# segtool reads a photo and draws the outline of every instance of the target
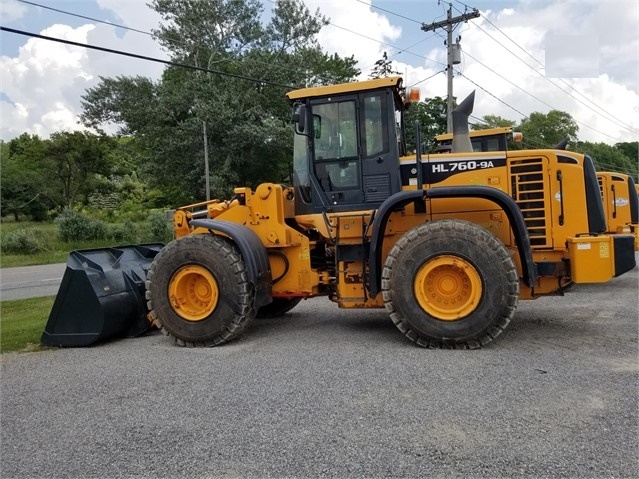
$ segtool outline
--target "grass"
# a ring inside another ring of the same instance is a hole
[[[2,222],[0,229],[0,242],[7,233],[20,229],[36,229],[41,231],[46,235],[49,240],[47,244],[47,251],[36,252],[28,254],[7,253],[4,250],[0,251],[0,267],[2,268],[48,264],[65,263],[69,252],[78,249],[98,248],[117,245],[113,240],[107,239],[69,243],[63,241],[59,238],[57,225],[53,223],[25,221],[18,222]],[[144,242],[146,241],[138,241],[126,242],[120,244],[129,243]],[[139,229],[143,228],[142,224],[136,225]]]
[[[4,301],[0,302],[0,353],[20,351],[18,352],[37,351],[47,348],[40,345],[40,338],[46,325],[55,297],[51,296],[18,300]]]
[[[59,239],[57,225],[52,222],[46,223],[26,221],[15,222],[3,220],[0,229],[0,241],[4,240],[5,234],[20,229],[36,229],[42,232],[47,239],[47,251],[24,254],[5,253],[4,249],[0,251],[0,268],[47,264],[66,263],[69,252],[78,249],[99,248],[124,244],[152,242],[158,242],[144,238],[148,233],[145,222],[134,224],[134,232],[138,240],[134,241],[115,242],[109,239],[68,243]],[[40,346],[40,338],[44,329],[55,298],[54,296],[0,302],[0,352],[21,351],[38,351],[47,348]]]

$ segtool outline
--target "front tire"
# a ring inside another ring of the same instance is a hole
[[[240,253],[232,243],[218,236],[205,234],[198,234],[178,239],[168,244],[155,258],[148,274],[146,283],[148,306],[156,326],[182,346],[213,346],[227,342],[239,336],[255,316],[254,303],[254,290],[248,279],[245,265]]]
[[[398,240],[389,253],[382,274],[382,294],[386,308],[396,326],[412,341],[423,347],[474,349],[486,344],[501,334],[513,318],[518,303],[519,291],[519,279],[511,253],[500,240],[482,227],[464,220],[446,219],[431,222],[415,227]]]

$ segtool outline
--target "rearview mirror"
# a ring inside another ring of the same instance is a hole
[[[295,124],[295,129],[296,133],[301,134],[305,134],[306,124],[306,106],[302,103],[294,103],[294,112],[290,120]]]

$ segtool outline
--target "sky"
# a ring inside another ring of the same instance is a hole
[[[319,41],[326,52],[356,57],[364,80],[385,51],[396,69],[404,76],[406,86],[419,86],[422,98],[447,95],[445,29],[423,31],[422,26],[445,20],[450,7],[453,18],[478,9],[480,17],[456,25],[452,39],[460,38],[461,62],[454,67],[453,93],[460,100],[476,89],[473,118],[495,115],[517,122],[535,112],[546,113],[553,109],[569,112],[579,126],[578,139],[611,144],[639,140],[639,4],[633,0],[572,1],[568,0],[472,0],[447,2],[434,0],[303,0],[312,11],[318,8],[332,22],[319,33]],[[98,84],[101,77],[132,76],[141,75],[158,80],[164,65],[1,31],[0,36],[0,140],[9,140],[25,132],[46,137],[55,131],[82,129],[78,119],[85,90]],[[147,6],[148,0],[34,0],[30,3],[17,0],[1,0],[0,5],[0,26],[163,59],[169,58],[148,33],[160,23],[160,16]],[[139,30],[133,31],[55,11],[51,8]],[[271,0],[263,0],[265,20],[269,17],[273,4]]]

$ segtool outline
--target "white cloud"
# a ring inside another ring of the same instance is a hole
[[[307,6],[313,13],[319,7],[323,15],[329,18],[331,24],[322,29],[318,37],[319,42],[325,50],[331,53],[338,52],[341,56],[348,57],[352,55],[359,61],[359,66],[362,70],[362,76],[367,77],[371,68],[382,56],[383,51],[390,53],[391,48],[386,44],[391,44],[401,36],[402,32],[401,28],[392,24],[387,17],[372,10],[368,0],[368,5],[360,2],[337,0],[304,0]],[[378,42],[377,47],[374,42]]]
[[[27,10],[25,5],[19,3],[15,0],[3,0],[0,4],[0,19],[4,22],[9,22],[14,21],[23,17]]]
[[[0,57],[0,69],[2,73],[2,90],[10,101],[2,101],[2,123],[0,127],[0,136],[4,139],[10,139],[26,131],[46,136],[53,131],[61,129],[73,130],[78,128],[74,112],[79,103],[78,91],[93,77],[86,71],[87,54],[84,48],[67,45],[34,38],[30,38],[19,50],[18,56],[14,58],[4,56]],[[90,25],[84,25],[75,29],[65,25],[56,24],[42,31],[43,35],[55,37],[80,43],[86,43],[87,36],[94,27]],[[80,89],[76,91],[68,91],[69,85],[75,85]]]
[[[2,119],[0,123],[0,138],[7,140],[26,132],[47,137],[54,131],[83,129],[77,118],[81,111],[81,97],[87,89],[97,85],[100,76],[109,77],[121,75],[142,75],[158,79],[165,65],[138,59],[30,37],[20,49],[16,57],[0,56],[1,90],[9,100],[0,100]],[[150,36],[99,23],[88,24],[76,28],[57,24],[40,31],[41,35],[162,59],[167,56]],[[121,2],[101,0],[100,5],[104,8],[112,8],[123,18],[140,19],[140,23],[131,26],[140,30],[157,26],[158,16],[142,2]]]
[[[553,108],[568,112],[579,122],[581,139],[611,143],[636,140],[639,126],[639,64],[638,5],[632,1],[574,2],[556,0],[542,3],[529,1],[513,2],[504,10],[482,11],[482,17],[462,26],[455,32],[462,35],[462,64],[458,67],[464,76],[455,76],[453,93],[460,99],[477,88],[474,116],[493,114],[517,121],[535,111],[546,112]],[[78,128],[76,117],[80,112],[81,97],[87,88],[96,85],[100,76],[141,75],[158,78],[165,67],[161,64],[29,38],[15,57],[0,56],[1,90],[11,101],[0,100],[2,111],[0,138],[8,139],[27,131],[46,135],[61,128]],[[397,17],[371,7],[370,1],[304,0],[313,13],[317,7],[332,21],[319,35],[320,44],[327,52],[356,57],[365,79],[376,61],[387,51],[395,69],[406,75],[406,85],[419,83],[423,97],[446,96],[446,74],[440,73],[446,60],[445,49],[438,38],[429,42],[416,24],[402,27]],[[546,35],[567,35],[595,36],[600,47],[597,54],[599,73],[595,78],[547,79],[544,68]],[[164,59],[167,55],[150,36],[97,23],[74,28],[56,24],[42,33],[90,44]],[[118,23],[140,30],[150,31],[159,24],[160,16],[146,5],[146,1],[96,0],[100,8],[116,14]],[[2,1],[0,8],[3,17],[24,15],[22,6],[14,1]],[[413,43],[414,47],[406,49],[403,55],[390,45],[405,46]],[[399,4],[388,4],[384,8],[399,10]],[[622,123],[633,125],[633,132]]]
[[[638,20],[639,8],[635,2],[556,2],[523,2],[500,11],[483,11],[481,16],[455,33],[462,33],[462,63],[458,69],[464,76],[455,75],[454,95],[461,100],[473,90],[477,90],[474,116],[493,114],[517,121],[535,111],[546,112],[557,109],[570,113],[578,123],[580,139],[610,143],[638,140],[639,126],[639,91],[637,67],[639,53]],[[362,68],[372,65],[386,47],[381,42],[395,41],[391,22],[387,30],[379,29],[378,14],[370,15],[371,7],[353,2],[345,3],[321,2],[322,11],[327,11],[326,6],[338,9],[332,17],[357,19],[343,24],[369,37],[372,33],[388,32],[387,36],[380,35],[378,46],[369,40],[347,32],[330,41],[321,41],[324,47],[341,55],[356,54]],[[597,62],[596,68],[580,66],[594,78],[547,78],[543,67],[546,35],[584,35],[595,39],[590,43],[599,45],[598,52],[591,52],[590,58]],[[442,68],[434,62],[446,62],[445,47],[439,46],[434,50],[420,51],[418,47],[410,50],[422,56],[413,58],[410,64],[394,62],[395,69],[405,74],[407,86],[419,82],[423,96],[447,96],[446,73],[436,74]],[[427,62],[424,57],[436,61]]]
[[[464,34],[462,46],[466,54],[461,70],[465,75],[490,93],[478,88],[474,116],[494,114],[518,121],[522,118],[513,108],[526,115],[534,111],[547,112],[551,109],[566,111],[578,122],[580,139],[610,143],[638,140],[639,126],[639,89],[637,83],[637,23],[635,14],[634,29],[615,34],[619,42],[634,46],[634,57],[628,57],[623,53],[613,62],[604,54],[611,41],[604,35],[599,35],[601,18],[608,16],[611,5],[577,4],[572,2],[550,4],[544,8],[533,5],[534,9],[528,10],[517,9],[515,14],[484,12],[482,18],[475,20],[477,27],[469,28]],[[564,31],[567,24],[571,25],[571,33],[598,36],[599,50],[591,55],[599,58],[599,74],[591,78],[548,78],[542,66],[533,59],[544,62],[546,37]],[[454,91],[458,97],[463,97],[477,86],[463,78],[456,78]],[[491,22],[523,49],[520,49],[486,21]],[[527,19],[523,28],[521,18]],[[495,42],[485,31],[500,42]],[[491,96],[491,94],[499,98],[503,103]]]

